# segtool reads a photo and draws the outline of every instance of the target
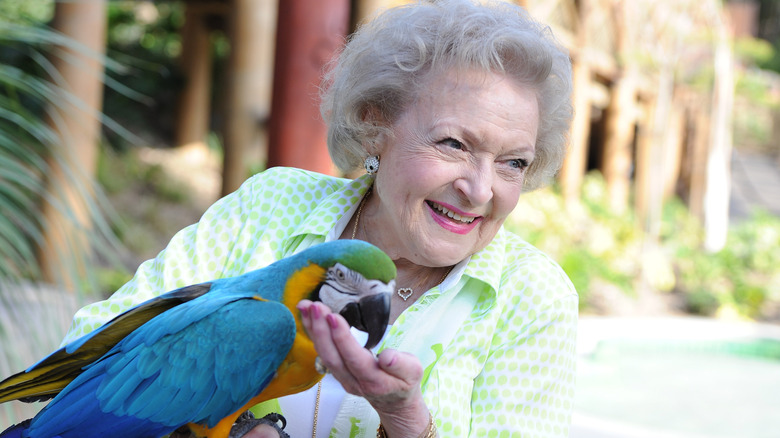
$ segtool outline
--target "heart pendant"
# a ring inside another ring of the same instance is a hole
[[[408,298],[412,296],[414,292],[412,288],[398,288],[397,293],[404,301],[408,300]]]

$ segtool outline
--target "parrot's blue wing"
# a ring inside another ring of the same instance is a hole
[[[30,429],[31,436],[52,436],[73,437],[96,436],[130,437],[163,435],[186,423],[200,423],[212,427],[221,419],[239,409],[266,386],[291,348],[296,332],[295,322],[289,310],[280,303],[245,297],[209,295],[193,302],[178,306],[150,321],[118,343],[105,357],[89,367],[52,401],[35,419]]]
[[[17,399],[27,402],[50,400],[82,372],[83,368],[101,357],[135,329],[165,311],[206,294],[211,288],[211,282],[184,287],[149,300],[134,307],[117,316],[98,329],[84,336],[56,351],[24,371],[8,378],[0,384],[0,403]]]

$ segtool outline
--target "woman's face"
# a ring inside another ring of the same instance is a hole
[[[434,74],[421,86],[419,96],[391,127],[393,135],[381,138],[377,145],[380,156],[380,167],[376,177],[375,192],[369,202],[372,220],[369,232],[375,235],[378,245],[395,259],[402,258],[423,266],[444,266],[456,263],[487,246],[518,202],[527,168],[534,158],[539,116],[535,90],[500,74],[458,70],[451,70],[442,74]]]

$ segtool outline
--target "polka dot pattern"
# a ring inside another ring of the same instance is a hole
[[[511,233],[501,232],[492,245],[472,259],[465,272],[488,283],[495,282],[495,288],[487,286],[468,319],[458,331],[435,365],[424,389],[425,400],[434,413],[439,429],[444,436],[567,437],[574,395],[575,356],[578,298],[566,276],[552,260]],[[405,316],[410,319],[418,309],[412,306]],[[495,247],[498,242],[504,247]]]
[[[433,413],[442,436],[505,437],[567,437],[574,394],[577,295],[568,279],[555,262],[517,237],[502,230],[488,247],[471,258],[455,288],[472,288],[479,294],[475,304],[446,346],[429,346],[436,354],[423,388],[425,400]],[[187,285],[235,275],[265,266],[298,250],[301,245],[321,242],[345,213],[357,204],[370,183],[369,176],[350,181],[287,168],[272,168],[247,180],[238,191],[221,199],[208,209],[199,222],[178,232],[156,258],[142,263],[133,279],[107,300],[87,306],[79,311],[64,342],[69,342],[99,327],[118,313],[162,293]],[[403,335],[414,332],[415,314],[435,305],[442,295],[436,287],[401,315],[389,333],[386,344],[403,350]]]

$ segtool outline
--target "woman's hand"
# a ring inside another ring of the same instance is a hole
[[[329,308],[321,303],[303,300],[297,306],[300,311],[303,324],[314,344],[322,363],[341,384],[348,393],[363,397],[372,405],[377,412],[388,436],[392,438],[417,437],[426,430],[431,415],[423,400],[420,387],[423,371],[420,361],[413,355],[393,350],[384,350],[376,358],[372,352],[362,347],[352,336],[349,326],[344,318],[331,312]]]

